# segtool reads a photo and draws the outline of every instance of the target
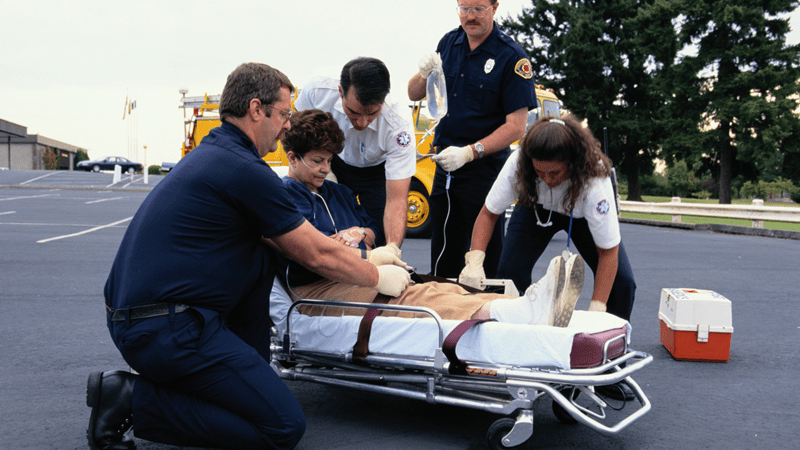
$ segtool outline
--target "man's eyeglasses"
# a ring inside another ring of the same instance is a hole
[[[459,16],[467,16],[471,10],[475,15],[475,16],[480,18],[485,16],[487,12],[491,9],[491,7],[479,6],[475,7],[459,6],[457,8],[457,12]]]
[[[293,115],[293,111],[289,110],[284,110],[279,108],[272,104],[267,104],[266,107],[270,107],[274,110],[278,111],[280,113],[283,118],[284,123],[289,120],[292,116]]]

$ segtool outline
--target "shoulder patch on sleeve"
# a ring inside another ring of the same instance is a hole
[[[528,58],[523,58],[518,61],[515,66],[515,73],[525,79],[530,79],[533,77],[531,64]]]
[[[397,135],[396,140],[397,144],[400,146],[404,148],[409,146],[411,142],[411,138],[408,132],[402,131]]]
[[[610,207],[609,202],[605,199],[604,199],[599,202],[598,203],[596,207],[597,212],[601,215],[606,215],[610,211]]]

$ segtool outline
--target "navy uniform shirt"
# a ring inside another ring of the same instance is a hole
[[[437,49],[442,59],[448,97],[448,113],[436,128],[434,145],[441,150],[449,146],[463,146],[473,144],[489,135],[506,122],[506,115],[522,108],[534,108],[536,103],[530,63],[524,50],[508,36],[500,31],[496,23],[487,39],[474,51],[470,51],[468,39],[462,27],[449,32],[440,40]]]
[[[133,218],[122,241],[105,287],[106,303],[113,309],[160,302],[177,302],[208,309],[226,315],[244,298],[265,281],[271,283],[275,257],[260,240],[261,235],[268,238],[281,235],[300,226],[305,220],[295,207],[281,180],[259,156],[251,140],[235,126],[224,123],[209,133],[198,147],[187,155],[148,195]]]

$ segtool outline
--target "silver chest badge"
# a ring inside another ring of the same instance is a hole
[[[485,73],[488,74],[493,70],[495,64],[495,60],[490,58],[486,62],[484,68]]]

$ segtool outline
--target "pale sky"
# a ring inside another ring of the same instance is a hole
[[[378,0],[230,0],[225,2],[206,0],[117,0],[28,0],[2,2],[3,20],[0,29],[0,118],[27,127],[29,132],[88,149],[90,158],[125,156],[149,165],[178,160],[183,137],[183,110],[179,109],[179,88],[188,88],[188,96],[220,94],[228,74],[242,62],[264,62],[284,72],[300,88],[322,67],[338,69],[353,57],[370,56],[384,60],[390,71],[394,99],[407,104],[406,84],[417,69],[417,60],[434,49],[443,34],[459,25],[455,0],[405,0],[389,2]],[[518,15],[533,0],[499,0],[498,19]],[[134,115],[122,120],[127,96],[138,101]],[[800,11],[793,12],[791,26],[800,31]],[[788,42],[800,43],[800,33],[793,30]],[[128,152],[135,144],[137,155]],[[147,147],[146,162],[142,146]]]

